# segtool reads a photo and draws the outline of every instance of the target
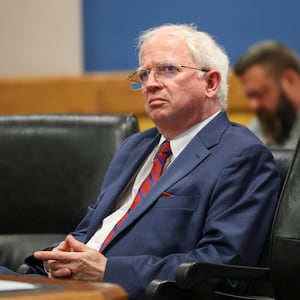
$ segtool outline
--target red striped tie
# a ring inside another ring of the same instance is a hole
[[[133,210],[152,187],[154,183],[158,180],[162,173],[164,165],[168,157],[172,154],[169,141],[164,141],[155,157],[152,168],[149,174],[145,179],[141,185],[137,193],[133,202],[128,210],[124,215],[117,223],[111,231],[107,236],[101,246],[99,251],[102,252],[118,229],[119,229],[121,225],[127,218],[130,212],[134,211]]]

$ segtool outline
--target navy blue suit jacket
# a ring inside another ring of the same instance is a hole
[[[280,179],[270,151],[245,127],[230,122],[223,111],[199,132],[168,168],[139,205],[129,216],[102,253],[108,258],[104,280],[120,284],[128,291],[132,299],[143,299],[147,284],[155,278],[174,279],[175,272],[181,262],[202,261],[247,265],[256,265],[271,224],[280,189]],[[108,215],[118,202],[123,190],[160,139],[160,134],[154,128],[134,135],[125,141],[112,161],[104,179],[100,195],[95,205],[88,208],[86,215],[72,234],[77,239],[86,243],[100,226],[103,219]],[[230,282],[222,281],[216,283],[220,289],[234,288]],[[165,196],[166,193],[174,196]]]

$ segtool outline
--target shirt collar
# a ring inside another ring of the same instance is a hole
[[[199,132],[212,120],[222,111],[220,109],[219,111],[212,115],[206,119],[198,123],[184,132],[179,135],[170,141],[171,148],[172,152],[173,156],[172,154],[171,160],[173,161],[188,144],[196,135]],[[166,139],[165,137],[161,136],[160,140],[159,145]]]

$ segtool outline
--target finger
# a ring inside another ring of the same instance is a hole
[[[37,251],[33,254],[36,259],[37,259],[45,261],[46,260],[52,260],[65,261],[72,260],[73,256],[74,253],[72,252],[54,251]]]
[[[55,270],[66,268],[69,268],[70,262],[71,261],[67,261],[51,260],[47,260],[46,262],[48,266],[48,269]]]
[[[63,241],[56,247],[51,250],[54,251],[61,251],[72,252],[75,250],[71,248],[67,240],[67,236],[64,241]]]
[[[62,242],[55,248],[52,250],[67,251],[71,252],[72,250],[69,245],[69,244],[64,241]]]
[[[72,235],[68,235],[65,240],[66,242],[69,246],[71,248],[75,251],[78,252],[82,252],[86,251],[90,249],[91,248],[85,245],[85,244],[81,242],[76,240]]]
[[[71,270],[67,268],[61,268],[63,269],[54,270],[50,269],[50,274],[51,278],[62,278],[71,277],[72,275]]]

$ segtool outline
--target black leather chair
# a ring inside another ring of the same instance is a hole
[[[237,266],[216,264],[201,262],[196,262],[184,263],[180,265],[175,276],[177,281],[161,280],[157,279],[152,281],[147,288],[147,300],[167,300],[200,299],[209,300],[248,299],[265,300],[270,299],[283,300],[298,299],[300,295],[300,201],[300,193],[300,144],[298,144],[297,149],[271,149],[283,181],[283,185],[282,190],[274,220],[272,231],[264,249],[258,267]],[[241,280],[245,280],[250,282],[249,288],[246,295],[241,296],[223,293],[213,290],[209,283],[211,278],[224,278]]]
[[[56,241],[60,241],[68,232],[72,231],[84,215],[88,206],[96,201],[101,185],[102,180],[110,161],[124,139],[139,130],[136,117],[132,115],[70,115],[58,114],[56,115],[28,115],[0,116],[0,195],[1,199],[0,218],[0,264],[15,270],[23,263],[23,259],[35,250],[44,248]]]

